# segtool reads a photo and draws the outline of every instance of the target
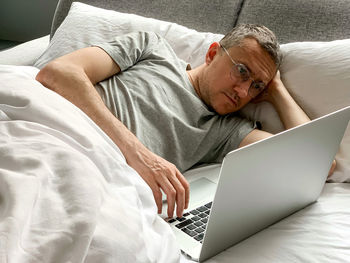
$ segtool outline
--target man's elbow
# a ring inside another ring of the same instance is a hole
[[[56,59],[49,63],[43,68],[39,72],[36,77],[36,80],[46,87],[52,90],[57,92],[63,88],[65,88],[67,83],[72,80],[81,78],[84,74],[84,70],[80,67],[74,64],[60,59]]]
[[[49,63],[38,72],[35,79],[47,88],[54,90],[54,83],[57,82],[58,76],[60,73],[60,68],[62,67],[59,62],[53,61]]]

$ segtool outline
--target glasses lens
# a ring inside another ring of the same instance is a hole
[[[260,94],[265,88],[265,84],[262,82],[255,82],[253,81],[250,86],[249,91],[248,91],[250,96],[253,98]]]
[[[235,79],[238,78],[242,81],[247,81],[250,77],[249,71],[248,70],[245,65],[241,64],[235,64],[232,68],[231,72],[231,76]]]

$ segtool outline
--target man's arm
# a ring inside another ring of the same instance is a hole
[[[272,104],[278,113],[281,120],[283,124],[285,129],[289,129],[293,127],[297,126],[310,121],[309,118],[294,100],[288,92],[280,78],[280,74],[278,71],[276,75],[269,84],[268,88],[253,101],[256,102],[267,101]],[[240,147],[242,147],[249,144],[263,139],[273,135],[264,131],[258,130],[254,130],[246,136],[241,142]]]
[[[269,102],[273,105],[277,112],[283,124],[285,129],[289,129],[308,122],[311,120],[295,101],[289,93],[280,78],[279,70],[276,75],[269,84],[268,89],[261,95],[260,100],[264,100]]]
[[[295,101],[289,93],[280,78],[280,74],[278,71],[276,75],[273,79],[269,84],[268,88],[257,98],[256,102],[267,101],[271,103],[277,111],[285,129],[289,129],[308,122],[311,120]],[[264,131],[258,130],[254,130],[246,136],[242,141],[239,147],[242,147],[249,144],[272,136],[272,134]],[[331,168],[329,172],[329,176],[333,174],[336,164],[335,159],[332,164]]]
[[[124,155],[128,164],[135,169],[151,188],[158,208],[158,213],[161,213],[162,205],[162,195],[160,189],[162,189],[167,196],[168,206],[168,216],[172,218],[175,202],[177,207],[176,215],[181,217],[184,209],[188,208],[189,198],[189,185],[185,178],[174,165],[147,149],[107,108],[93,85],[111,76],[120,72],[120,68],[108,54],[100,48],[96,47],[88,47],[76,51],[54,60],[45,66],[35,78],[46,87],[54,91],[73,103],[88,115],[116,144],[120,149]]]

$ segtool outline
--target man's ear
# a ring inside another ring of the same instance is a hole
[[[214,58],[218,53],[221,46],[220,45],[218,42],[215,42],[211,44],[206,54],[206,64],[208,64],[208,65],[212,62]]]

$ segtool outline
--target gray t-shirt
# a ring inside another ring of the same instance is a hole
[[[188,64],[179,59],[164,38],[152,32],[136,32],[125,35],[118,36],[112,42],[94,45],[105,50],[121,68],[121,72],[95,86],[105,103],[110,110],[148,149],[176,165],[182,173],[196,164],[205,163],[221,162],[226,153],[237,148],[244,137],[255,128],[255,123],[239,117],[233,114],[224,116],[219,115],[209,109],[198,96],[189,80],[186,70]]]

